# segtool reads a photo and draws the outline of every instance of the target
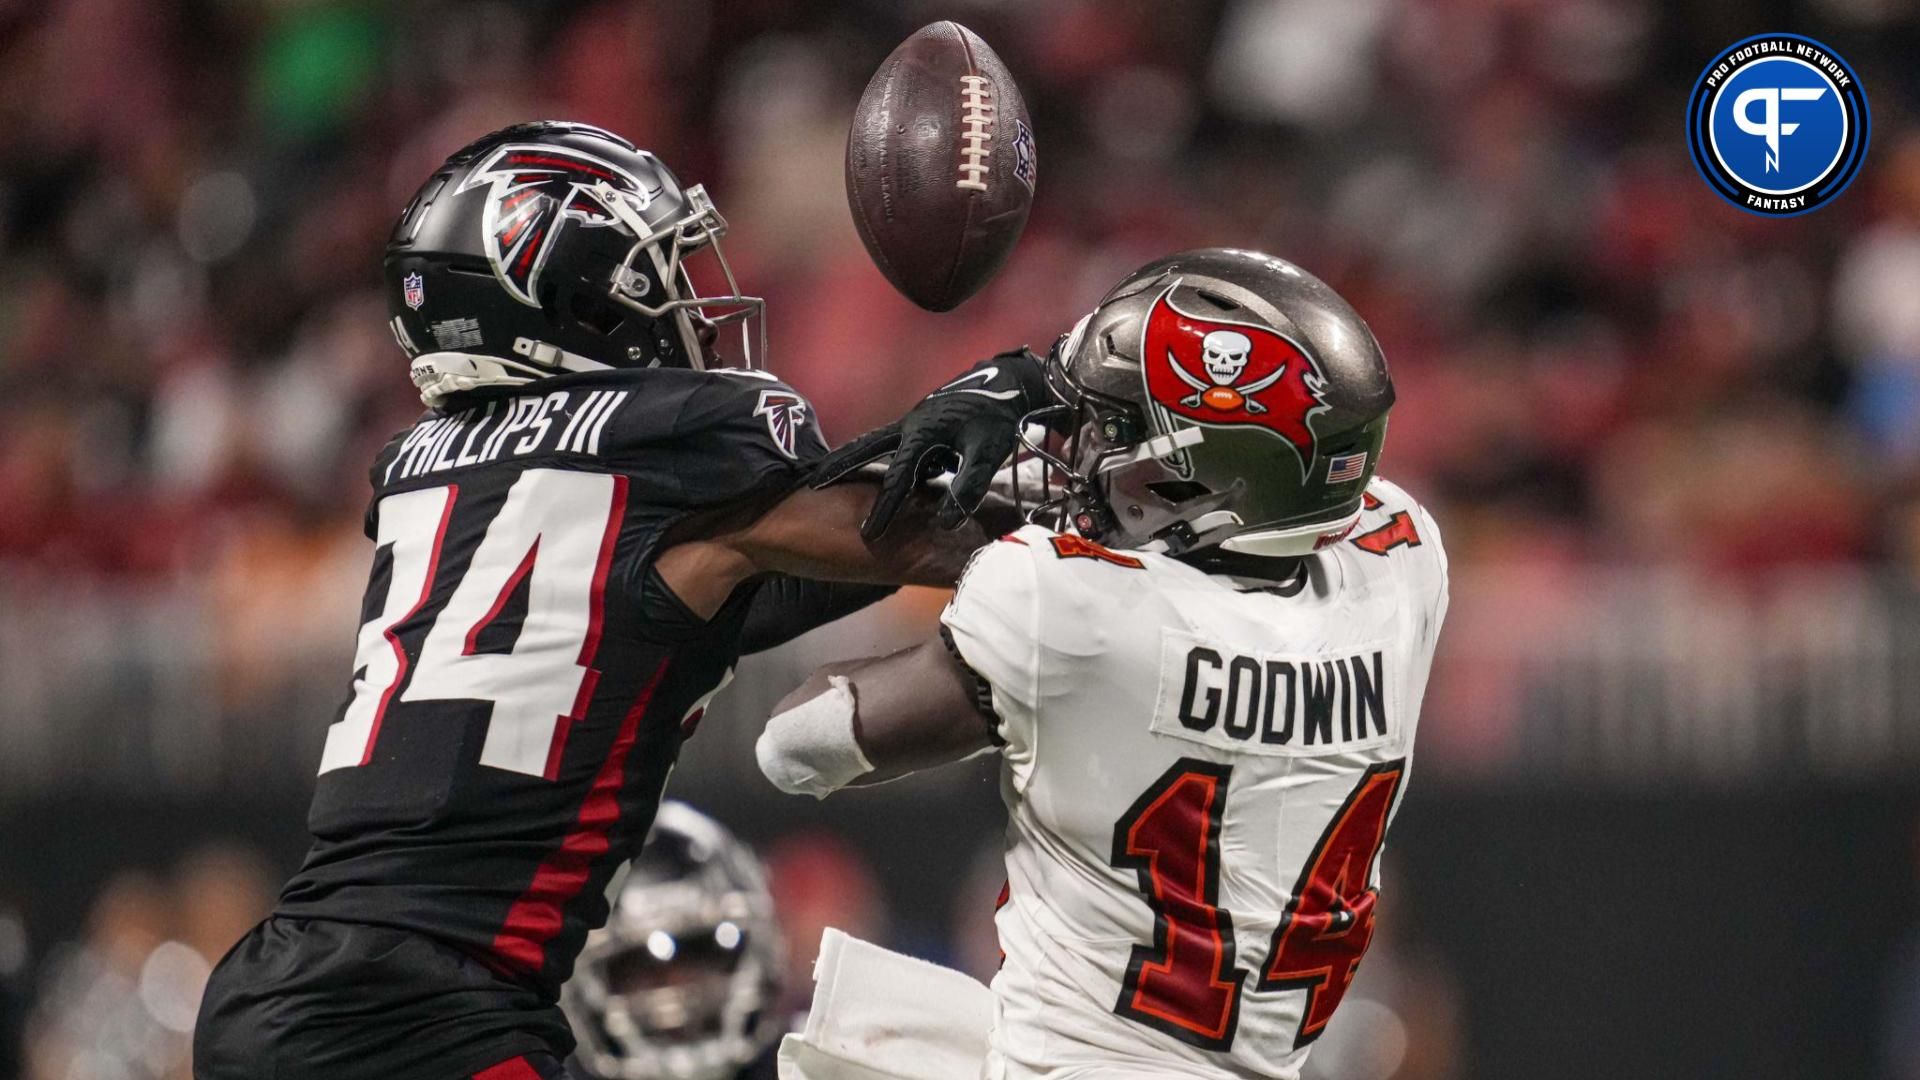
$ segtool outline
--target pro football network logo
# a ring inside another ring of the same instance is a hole
[[[1736,43],[1711,60],[1696,83],[1688,107],[1689,150],[1702,176],[1719,195],[1747,212],[1770,216],[1792,216],[1812,211],[1832,200],[1853,180],[1864,160],[1869,142],[1870,117],[1865,94],[1852,68],[1824,44],[1796,34],[1762,34]]]
[[[1255,426],[1285,440],[1297,450],[1303,477],[1315,454],[1316,440],[1308,419],[1324,409],[1325,377],[1306,349],[1268,326],[1208,319],[1179,310],[1172,301],[1177,280],[1157,297],[1146,321],[1142,356],[1147,390],[1156,403],[1172,415],[1209,427]]]
[[[537,308],[537,281],[562,222],[568,218],[591,228],[618,225],[597,189],[601,182],[632,199],[636,210],[644,210],[660,194],[661,184],[646,185],[624,168],[596,156],[562,146],[543,144],[506,144],[495,149],[466,175],[455,194],[486,184],[491,185],[482,216],[485,252],[500,283],[518,301]]]
[[[770,437],[782,454],[791,459],[797,459],[797,442],[799,430],[806,423],[807,402],[796,394],[782,390],[765,390],[760,393],[753,415],[765,417]]]

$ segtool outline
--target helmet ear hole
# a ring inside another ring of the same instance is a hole
[[[1212,494],[1212,489],[1200,482],[1189,480],[1164,480],[1151,482],[1146,485],[1149,492],[1170,504],[1176,506],[1187,501]]]
[[[610,336],[621,328],[627,319],[625,313],[613,304],[598,301],[582,292],[575,291],[570,295],[568,307],[574,320],[588,329],[603,336]]]

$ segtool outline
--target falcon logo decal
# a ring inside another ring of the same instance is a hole
[[[1313,358],[1303,347],[1269,327],[1258,324],[1210,320],[1182,312],[1171,303],[1177,280],[1156,299],[1145,325],[1142,356],[1146,385],[1152,399],[1168,413],[1201,425],[1217,427],[1257,426],[1291,443],[1299,455],[1303,475],[1315,452],[1316,440],[1308,419],[1328,407],[1324,401],[1325,379]]]
[[[754,416],[765,416],[770,437],[782,454],[791,459],[797,459],[797,442],[799,430],[806,422],[807,402],[795,393],[783,390],[765,390],[760,393]]]
[[[620,226],[595,188],[603,182],[632,198],[637,210],[643,210],[660,194],[660,185],[648,187],[623,168],[598,157],[561,146],[534,144],[509,144],[498,147],[469,172],[455,193],[491,184],[482,218],[485,251],[496,277],[516,300],[536,308],[538,277],[564,218],[592,227]]]

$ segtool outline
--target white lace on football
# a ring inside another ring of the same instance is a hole
[[[962,176],[956,183],[957,188],[985,192],[987,187],[983,177],[990,171],[987,161],[996,107],[993,97],[993,83],[982,75],[962,76],[963,111],[959,172]]]

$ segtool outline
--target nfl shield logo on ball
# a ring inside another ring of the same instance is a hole
[[[421,275],[417,272],[409,274],[403,278],[403,300],[410,309],[417,310],[424,305],[424,283]]]
[[[1025,121],[1015,117],[1015,135],[1013,145],[1015,156],[1014,174],[1031,192],[1034,188],[1037,180],[1037,151],[1033,135]]]

